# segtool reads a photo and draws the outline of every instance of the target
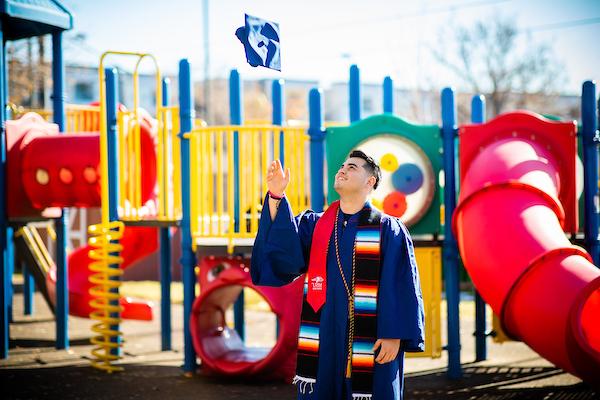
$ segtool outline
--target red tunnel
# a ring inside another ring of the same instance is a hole
[[[303,280],[299,279],[283,287],[272,287],[256,286],[252,284],[248,268],[250,261],[239,258],[219,258],[209,257],[202,260],[199,270],[200,295],[194,302],[190,321],[191,333],[194,347],[205,369],[214,373],[232,376],[254,376],[266,379],[283,379],[291,382],[295,372],[297,340],[300,321],[300,312],[303,284]],[[265,300],[279,321],[280,332],[275,345],[272,349],[245,346],[235,330],[229,328],[225,322],[225,312],[233,304],[244,287],[252,288]]]
[[[576,224],[574,180],[576,126],[572,123],[553,122],[530,113],[516,112],[501,116],[486,124],[461,127],[461,192],[453,223],[463,261],[478,291],[501,319],[503,327],[510,336],[522,341],[551,362],[591,383],[596,385],[600,363],[600,325],[596,322],[600,311],[600,270],[592,264],[590,256],[582,249],[571,244],[563,231],[574,232]]]

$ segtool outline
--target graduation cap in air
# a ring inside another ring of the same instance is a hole
[[[244,46],[247,62],[254,67],[261,66],[279,71],[281,71],[279,24],[274,22],[267,21],[260,18],[245,14],[245,25],[237,29],[235,34]]]

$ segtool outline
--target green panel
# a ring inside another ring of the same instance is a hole
[[[327,129],[326,140],[326,160],[328,166],[336,166],[336,168],[328,168],[327,176],[328,202],[336,201],[339,197],[333,188],[334,178],[337,171],[337,167],[343,163],[350,152],[364,141],[380,134],[396,135],[412,142],[418,146],[429,159],[433,170],[435,185],[434,199],[430,207],[420,220],[410,227],[411,234],[432,234],[440,232],[440,206],[438,193],[440,189],[438,179],[442,164],[441,153],[442,147],[440,129],[437,125],[416,125],[395,116],[387,114],[383,114],[369,117],[346,127],[332,127]]]

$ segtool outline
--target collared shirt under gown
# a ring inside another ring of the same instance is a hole
[[[378,300],[377,338],[390,338],[401,339],[401,350],[395,360],[385,364],[375,364],[373,400],[402,400],[404,351],[418,352],[424,350],[424,322],[423,303],[413,245],[407,230],[397,218],[382,214],[382,223],[380,282]],[[295,217],[286,199],[281,200],[275,219],[271,222],[268,197],[266,197],[252,254],[251,273],[253,284],[267,286],[281,286],[291,282],[306,272],[314,228],[322,213],[307,211]],[[350,400],[350,380],[345,378],[348,336],[348,298],[337,264],[334,245],[334,237],[332,233],[327,258],[327,279],[326,302],[322,309],[320,328],[320,344],[317,380],[313,393],[298,394],[298,399],[323,400]],[[338,225],[339,252],[343,269],[347,282],[351,282],[352,253],[357,227],[358,213],[350,216],[344,229],[342,213],[340,211]]]

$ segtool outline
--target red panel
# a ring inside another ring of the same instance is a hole
[[[33,206],[38,209],[43,209],[49,207],[97,207],[101,205],[100,184],[98,167],[100,159],[99,148],[99,134],[66,134],[53,136],[39,137],[31,141],[23,151],[21,175],[24,188]],[[95,171],[96,178],[90,182],[85,169]],[[47,180],[40,182],[39,175],[47,176]]]

